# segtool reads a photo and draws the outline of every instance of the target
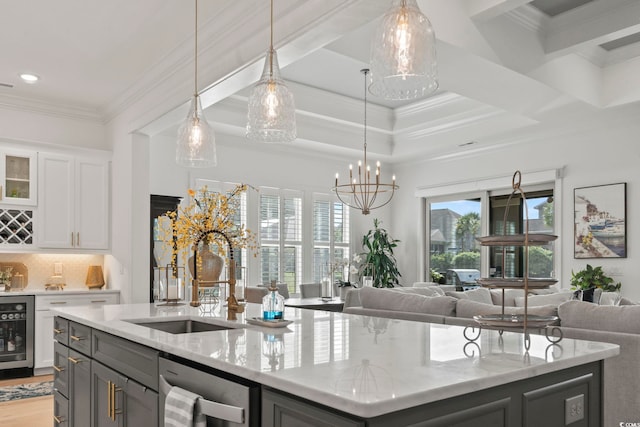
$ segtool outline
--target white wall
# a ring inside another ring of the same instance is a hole
[[[640,145],[636,137],[640,132],[640,124],[636,112],[620,112],[606,116],[598,115],[583,119],[576,119],[574,123],[564,123],[556,129],[535,129],[512,136],[512,140],[523,139],[522,144],[505,144],[504,148],[438,160],[426,160],[398,166],[396,173],[398,181],[403,187],[414,191],[403,191],[393,203],[392,212],[392,232],[404,243],[399,249],[400,268],[406,282],[411,282],[420,277],[416,267],[420,237],[417,231],[419,201],[414,195],[416,188],[500,176],[511,176],[516,169],[524,172],[565,167],[560,196],[556,194],[556,203],[560,204],[562,215],[561,224],[556,224],[561,250],[561,270],[557,277],[561,286],[568,288],[572,270],[581,270],[586,264],[599,265],[617,281],[622,283],[622,295],[634,300],[640,300],[639,274],[636,263],[640,260],[640,249],[636,244],[640,230],[640,222],[637,218],[640,207],[640,168]],[[573,188],[611,184],[627,182],[627,258],[617,259],[574,259],[573,248]],[[522,187],[526,193],[527,183],[522,181]],[[482,141],[476,147],[482,148]],[[504,184],[510,187],[510,180]]]
[[[83,116],[81,112],[75,116],[73,111],[68,114],[38,109],[22,108],[14,108],[5,105],[0,107],[0,137],[3,139],[23,142],[69,146],[98,149],[108,149],[105,134],[105,129],[99,118]]]

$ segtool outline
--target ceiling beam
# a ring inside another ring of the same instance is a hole
[[[527,4],[532,0],[465,0],[469,12],[469,16],[474,20],[479,21],[487,21],[501,15],[513,10],[523,5]]]
[[[640,15],[640,2],[628,0],[599,0],[559,15],[549,20],[544,46],[545,53],[553,57],[575,52],[586,45],[597,45],[632,34],[640,32],[640,23],[638,19]]]

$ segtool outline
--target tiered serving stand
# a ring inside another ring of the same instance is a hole
[[[502,290],[502,314],[474,316],[474,320],[478,323],[480,327],[465,327],[464,335],[466,339],[473,342],[479,338],[482,328],[498,329],[502,335],[503,330],[523,331],[525,349],[530,350],[530,328],[544,331],[546,338],[552,343],[558,343],[562,338],[562,332],[556,325],[558,320],[558,316],[546,316],[532,315],[528,313],[528,294],[531,289],[545,289],[558,281],[550,278],[528,278],[529,246],[544,245],[557,239],[556,235],[542,234],[530,234],[525,192],[520,188],[521,178],[521,171],[515,171],[512,180],[512,186],[513,190],[509,198],[505,209],[503,234],[476,238],[482,246],[499,246],[503,247],[502,262],[502,277],[495,277],[483,278],[476,280],[482,287]],[[509,207],[512,197],[520,197],[523,202],[526,221],[524,234],[507,235],[506,228]],[[520,246],[524,248],[524,277],[504,277],[505,271],[506,247]],[[524,314],[505,314],[505,289],[522,289],[524,293]]]

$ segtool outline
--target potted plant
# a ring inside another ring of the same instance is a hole
[[[374,219],[374,229],[370,230],[363,238],[362,243],[363,248],[367,251],[363,253],[365,265],[371,265],[375,273],[373,279],[373,287],[393,287],[399,283],[399,279],[401,275],[397,267],[397,262],[393,253],[393,250],[400,241],[395,239],[391,238],[386,230],[380,227],[381,223],[378,219]]]
[[[600,288],[606,292],[616,292],[620,290],[621,286],[620,282],[614,284],[614,280],[610,277],[604,274],[601,266],[593,267],[591,265],[587,264],[586,268],[575,273],[572,270],[571,284],[573,290],[586,290],[594,288]]]

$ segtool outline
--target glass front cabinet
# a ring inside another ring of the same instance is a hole
[[[37,179],[37,153],[33,152],[13,150],[0,150],[0,204],[15,205],[22,205],[35,206],[37,203],[36,185]]]

